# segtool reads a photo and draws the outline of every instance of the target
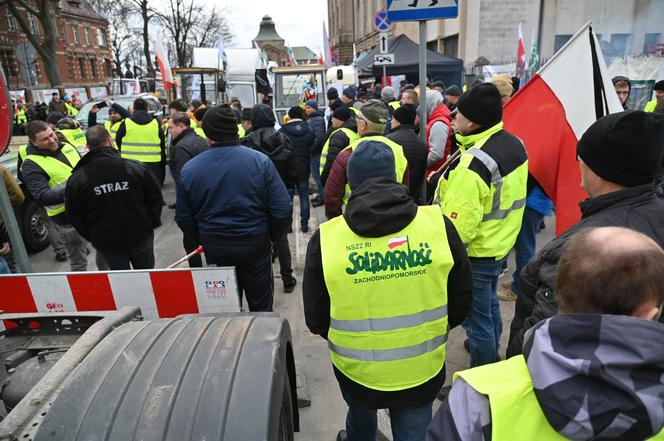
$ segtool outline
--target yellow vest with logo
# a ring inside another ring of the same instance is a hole
[[[319,173],[322,173],[326,164],[329,151],[329,146],[332,138],[337,132],[341,131],[346,134],[349,139],[349,144],[355,141],[361,137],[354,131],[348,128],[338,128],[331,133],[324,145],[321,153],[320,162],[320,169]]]
[[[487,397],[490,404],[492,440],[526,441],[565,441],[569,439],[558,433],[550,424],[541,408],[533,389],[532,380],[523,355],[518,355],[504,361],[475,368],[455,373],[453,378],[461,377],[465,382],[479,393]],[[660,441],[664,440],[664,432],[649,439]]]
[[[27,123],[27,115],[25,109],[18,109],[16,113],[15,118],[16,124],[20,126],[28,124]]]
[[[82,129],[79,128],[75,129],[59,129],[55,132],[60,134],[64,137],[64,141],[70,144],[74,147],[81,153],[87,151],[87,143],[85,134]]]
[[[513,246],[520,230],[526,202],[528,167],[527,160],[506,176],[501,176],[499,166],[495,160],[482,150],[482,146],[496,133],[503,129],[502,122],[478,134],[456,137],[461,143],[460,148],[463,152],[459,158],[457,168],[451,171],[449,176],[443,175],[439,181],[434,196],[434,203],[440,203],[443,211],[447,202],[453,204],[457,197],[462,199],[465,195],[447,194],[447,188],[449,180],[455,170],[469,169],[471,163],[476,157],[491,172],[490,194],[483,202],[480,222],[470,243],[466,243],[469,256],[483,258],[490,257],[501,258],[507,255]],[[457,224],[452,215],[451,219],[455,224],[462,239],[470,236],[461,226]],[[467,179],[475,179],[478,185],[484,185],[482,179],[476,172]]]
[[[116,139],[117,132],[122,122],[123,121],[119,121],[115,123],[114,123],[110,120],[108,120],[104,122],[104,126],[107,131],[111,136],[112,142],[113,147],[117,150]]]
[[[401,106],[400,102],[398,101],[393,101],[389,103],[389,106],[394,110],[396,110],[400,108]]]
[[[49,177],[48,185],[50,189],[58,189],[66,187],[67,181],[71,175],[73,168],[77,164],[80,159],[80,155],[75,148],[68,144],[63,144],[61,151],[66,158],[70,165],[64,163],[52,156],[44,156],[36,154],[28,154],[25,158],[23,164],[27,161],[34,161]],[[60,204],[45,207],[47,212],[48,216],[52,217],[65,212],[65,205],[64,201]]]
[[[331,359],[335,367],[352,380],[368,388],[385,391],[405,390],[423,384],[438,374],[444,363],[448,328],[447,305],[447,277],[454,263],[447,239],[444,219],[435,207],[419,207],[414,219],[405,229],[384,237],[370,238],[358,236],[348,226],[342,215],[320,225],[320,235],[323,271],[330,299],[330,326],[328,334],[328,345]]]
[[[383,143],[389,146],[393,152],[395,159],[396,180],[401,183],[403,183],[404,176],[408,165],[407,160],[403,152],[403,147],[395,142],[381,135],[364,137],[357,139],[348,146],[345,150],[349,149],[353,150],[364,142],[371,141],[375,141]],[[345,193],[343,199],[343,207],[345,207],[349,200],[351,193],[350,185],[347,182],[345,189]]]
[[[644,109],[645,112],[654,112],[655,109],[657,105],[657,99],[653,99],[647,103]]]
[[[140,162],[149,163],[154,163],[162,161],[161,145],[158,133],[160,129],[156,119],[145,125],[140,125],[128,118],[125,119],[126,134],[122,140],[121,145],[121,154],[122,158],[135,160]]]

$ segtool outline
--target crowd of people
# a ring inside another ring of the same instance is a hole
[[[657,197],[656,182],[661,182],[664,146],[664,81],[655,84],[655,100],[644,111],[625,109],[631,86],[627,77],[616,77],[613,82],[625,111],[600,118],[585,133],[576,146],[583,188],[590,197],[581,203],[582,220],[537,252],[534,239],[554,204],[528,171],[527,145],[503,128],[503,108],[519,86],[510,76],[500,75],[462,91],[435,81],[421,92],[416,86],[328,89],[326,110],[313,98],[289,109],[286,119],[278,125],[272,108],[262,103],[244,110],[238,101],[207,108],[202,102],[172,101],[165,121],[154,119],[140,97],[129,110],[108,101],[92,107],[82,145],[65,113],[55,109],[45,121],[34,120],[24,128],[30,142],[19,153],[20,178],[34,199],[44,206],[52,225],[54,246],[60,240],[73,271],[87,270],[88,241],[96,251],[98,269],[154,268],[153,229],[158,228],[165,203],[161,191],[167,167],[176,184],[175,219],[183,234],[183,247],[188,253],[202,244],[207,264],[236,267],[238,286],[250,311],[272,311],[274,291],[273,263],[277,258],[285,293],[296,288],[288,237],[295,227],[309,233],[311,206],[323,206],[327,219],[309,238],[302,284],[304,315],[309,330],[327,341],[336,378],[349,409],[346,424],[336,440],[376,440],[378,409],[389,408],[394,440],[587,439],[643,440],[656,436],[664,426],[661,403],[664,369],[662,306],[664,302],[664,201]],[[445,352],[450,328],[464,328],[471,369],[458,372],[449,393],[440,394],[446,377]],[[516,301],[507,350],[508,360],[501,361],[499,348],[503,327],[499,300]],[[419,93],[426,93],[426,133],[419,137]],[[499,283],[513,249],[518,267],[511,280]],[[107,105],[110,119],[98,126],[95,114]],[[432,421],[432,405],[437,396],[445,401]],[[292,217],[295,194],[299,201],[299,220]],[[6,239],[0,237],[0,255],[10,250]],[[189,266],[202,266],[201,257],[193,257]]]

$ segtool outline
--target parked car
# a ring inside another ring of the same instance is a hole
[[[98,103],[109,100],[120,105],[129,110],[136,98],[142,98],[146,100],[148,105],[148,112],[156,117],[160,122],[164,115],[161,104],[157,98],[149,94],[145,93],[144,94],[127,96],[107,96],[94,98],[83,105],[76,117],[80,124],[83,130],[87,130],[88,126],[88,117],[92,106]],[[108,107],[104,107],[97,112],[97,123],[102,124],[109,119],[108,112]]]

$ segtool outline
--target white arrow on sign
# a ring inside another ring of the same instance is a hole
[[[395,64],[395,58],[394,54],[378,54],[374,56],[374,65],[391,65]]]
[[[456,3],[455,0],[393,0],[389,8],[390,11],[419,10],[434,8],[456,7]]]
[[[380,53],[383,54],[387,54],[388,52],[389,39],[388,34],[387,32],[383,32],[379,34],[379,43]]]

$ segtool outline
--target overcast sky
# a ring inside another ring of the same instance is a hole
[[[209,4],[216,4],[220,7],[225,7],[235,36],[232,47],[243,48],[251,47],[251,41],[258,33],[260,21],[264,15],[270,15],[275,23],[277,32],[291,46],[307,46],[317,54],[323,47],[323,21],[327,22],[327,0],[205,0]]]

